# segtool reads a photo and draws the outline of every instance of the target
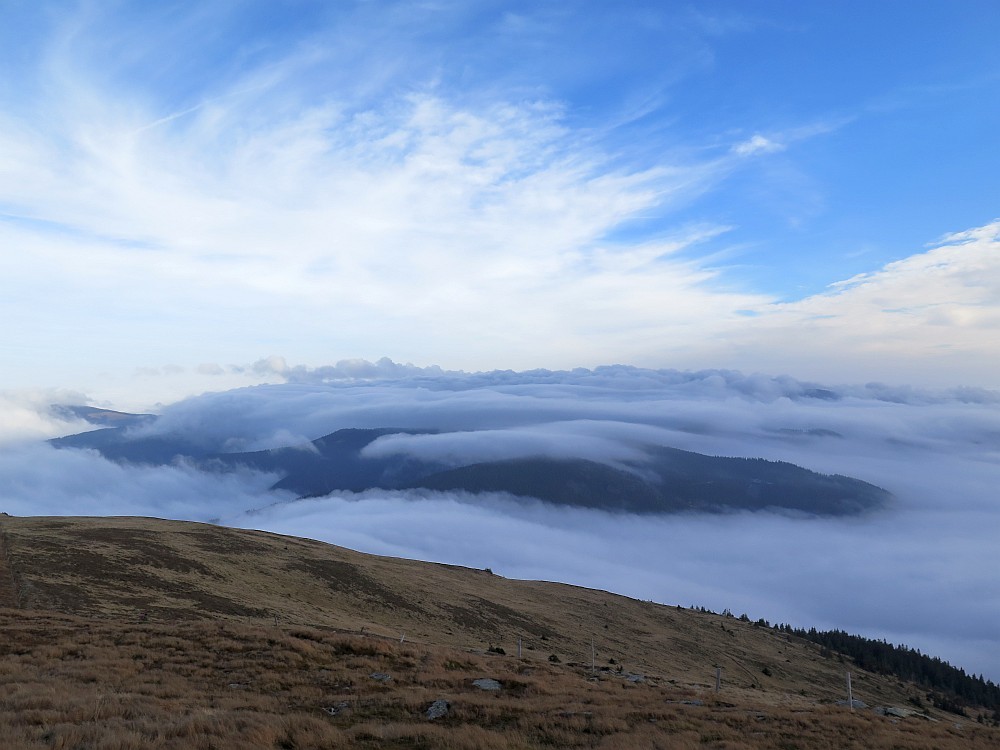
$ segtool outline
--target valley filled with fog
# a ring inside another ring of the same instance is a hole
[[[308,441],[347,428],[397,428],[363,448],[370,457],[393,455],[461,467],[481,461],[544,458],[639,466],[648,451],[663,446],[714,456],[762,458],[862,480],[892,493],[885,505],[837,518],[781,509],[703,513],[637,514],[558,505],[502,493],[414,489],[339,491],[311,498],[273,487],[281,476],[234,467],[212,472],[184,459],[160,465],[113,462],[93,450],[56,449],[45,439],[95,428],[52,405],[72,403],[79,393],[7,394],[0,403],[0,483],[4,488],[1,511],[16,515],[143,515],[217,523],[309,537],[367,552],[487,568],[507,577],[563,581],[671,604],[703,606],[799,626],[840,629],[909,645],[995,680],[1000,676],[1000,641],[994,625],[1000,618],[995,572],[999,567],[1000,394],[980,389],[934,390],[876,384],[846,386],[724,371],[685,372],[610,366],[593,370],[463,373],[400,366],[384,361],[371,366],[365,377],[335,367],[298,370],[285,383],[203,394],[162,408],[156,420],[139,421],[128,431],[133,437],[183,439],[207,452],[232,453],[308,445]]]

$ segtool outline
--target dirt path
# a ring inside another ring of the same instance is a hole
[[[12,574],[7,559],[7,553],[4,529],[0,521],[0,607],[7,608],[18,608],[18,602]]]

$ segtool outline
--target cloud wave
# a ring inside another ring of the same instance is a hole
[[[652,518],[553,506],[505,496],[419,491],[346,493],[304,500],[266,490],[275,477],[246,474],[210,475],[182,464],[157,467],[118,466],[91,452],[63,451],[21,440],[0,451],[1,510],[18,514],[133,514],[204,520],[308,536],[366,551],[489,568],[507,576],[561,580],[671,603],[703,605],[808,626],[841,628],[909,644],[996,679],[1000,676],[995,622],[1000,613],[1000,600],[990,594],[1000,557],[994,536],[1000,516],[995,490],[1000,472],[1000,403],[995,392],[898,388],[882,385],[841,386],[725,371],[691,373],[608,366],[591,371],[463,373],[353,364],[296,371],[295,381],[206,395],[169,406],[150,430],[199,437],[223,450],[285,445],[347,427],[386,426],[434,428],[439,435],[389,437],[372,449],[465,460],[545,450],[615,461],[638,445],[667,445],[705,453],[786,460],[823,473],[844,473],[883,486],[896,496],[890,508],[864,518],[814,519],[760,513]]]

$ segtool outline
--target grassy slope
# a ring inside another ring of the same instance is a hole
[[[1000,732],[938,714],[939,722],[891,719],[831,706],[842,695],[846,665],[810,644],[740,621],[553,583],[514,581],[477,570],[370,556],[320,543],[265,533],[148,519],[35,519],[2,517],[0,524],[18,609],[0,610],[6,637],[0,687],[0,747],[528,747],[544,745],[563,747],[997,747]],[[872,705],[903,705],[920,690],[885,677],[855,672],[854,695]],[[453,702],[451,715],[429,723],[422,713],[437,697]],[[471,686],[476,677],[495,677],[505,683],[499,696]],[[724,691],[714,695],[714,666],[724,667]],[[383,670],[394,677],[387,685],[368,677]],[[597,674],[590,671],[591,639],[597,650]],[[343,703],[349,707],[332,717],[323,709]],[[490,645],[505,648],[507,657],[485,653]],[[643,682],[629,682],[626,673],[644,674]],[[524,644],[523,659],[515,657],[519,636]]]

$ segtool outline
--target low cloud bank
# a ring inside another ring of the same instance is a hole
[[[379,438],[362,450],[362,456],[379,457],[403,455],[448,466],[461,466],[481,462],[538,457],[561,459],[583,459],[620,467],[625,462],[642,462],[646,457],[639,446],[669,439],[669,432],[650,427],[609,421],[574,420],[503,429],[463,430],[439,434],[394,434]]]
[[[41,389],[28,391],[0,391],[0,447],[29,440],[49,438],[73,432],[89,429],[87,423],[59,410],[50,408],[52,404],[84,404],[87,400],[84,394],[72,391],[53,389]]]
[[[485,567],[510,577],[559,580],[669,603],[702,605],[799,625],[843,629],[910,645],[1000,681],[1000,603],[994,580],[1000,557],[995,535],[1000,525],[1000,400],[993,391],[931,391],[875,385],[832,386],[721,371],[686,373],[614,367],[590,371],[465,374],[421,371],[332,379],[325,376],[196,397],[169,407],[148,431],[194,437],[221,449],[241,450],[312,439],[344,427],[394,427],[438,430],[437,434],[383,437],[368,449],[457,461],[527,454],[583,456],[614,463],[647,445],[665,445],[717,455],[757,456],[793,462],[816,471],[846,474],[880,485],[896,496],[890,508],[867,517],[825,520],[760,513],[649,518],[555,507],[513,497],[424,491],[345,493],[305,500],[266,490],[275,477],[251,474],[207,475],[183,464],[158,467],[118,466],[88,451],[58,451],[37,441],[61,426],[35,401],[3,401],[3,430],[23,437],[0,450],[0,510],[15,514],[133,514],[208,521],[307,536],[369,552]]]

